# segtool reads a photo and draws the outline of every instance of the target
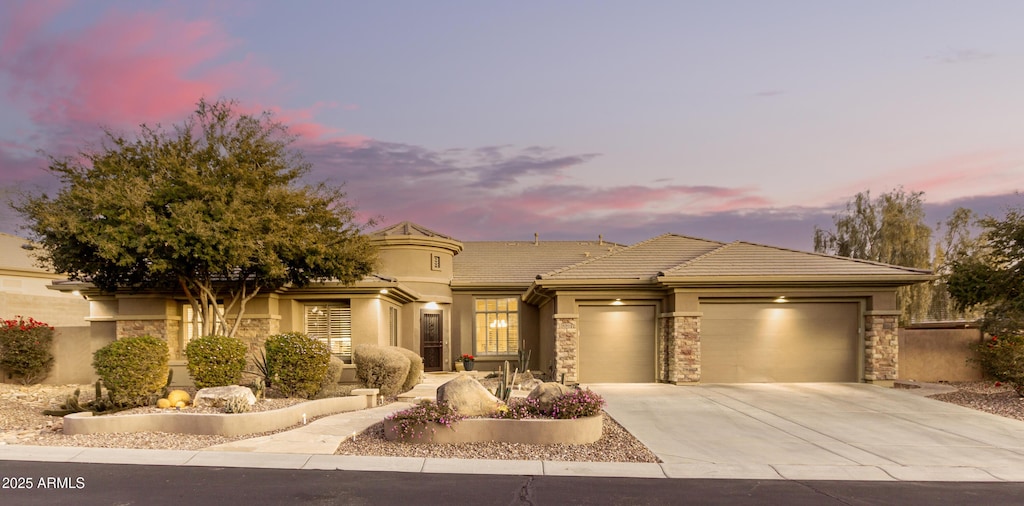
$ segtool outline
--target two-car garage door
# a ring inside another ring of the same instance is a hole
[[[855,303],[791,303],[702,303],[701,338],[701,382],[706,383],[766,382],[857,382],[860,376],[862,347],[859,336],[859,305]]]
[[[701,383],[778,382],[857,382],[861,376],[863,348],[859,332],[860,308],[857,302],[713,303],[701,301]],[[656,380],[656,307],[652,305],[580,306],[578,362],[580,381],[586,383],[611,382],[651,382]]]

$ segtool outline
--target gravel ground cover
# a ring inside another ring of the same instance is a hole
[[[43,415],[42,410],[57,408],[78,385],[22,385],[0,384],[0,444],[14,444],[119,448],[196,450],[223,443],[265,435],[273,432],[231,437],[152,433],[128,433],[85,435],[63,435],[61,418]],[[384,439],[382,423],[375,424],[354,439],[343,443],[336,453],[350,455],[401,456],[483,459],[536,459],[570,461],[621,462],[657,462],[657,457],[613,420],[605,415],[602,439],[590,445],[529,445],[505,443],[480,443],[441,445],[418,445],[389,442]],[[958,391],[930,396],[935,399],[1015,419],[1024,421],[1024,401],[1008,387],[990,382],[952,383]],[[298,400],[270,399],[260,403],[256,409],[275,409]],[[92,385],[82,385],[82,402],[90,400]],[[156,409],[140,407],[140,411]]]
[[[1024,421],[1024,399],[1019,396],[1009,387],[1005,385],[1000,385],[995,382],[982,382],[949,383],[949,385],[956,387],[957,391],[929,396],[931,398],[1006,417]]]

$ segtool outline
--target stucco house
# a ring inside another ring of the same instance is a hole
[[[26,318],[30,317],[55,327],[54,346],[54,355],[79,356],[88,354],[93,345],[85,318],[89,315],[89,304],[80,294],[71,292],[65,293],[48,289],[54,281],[64,277],[37,266],[31,255],[31,243],[25,239],[8,234],[0,233],[0,316],[4,319],[14,319],[19,316]],[[89,360],[64,360],[56,363],[45,381],[49,383],[73,383],[89,381],[94,375]],[[15,380],[7,372],[0,370],[0,383]]]
[[[338,356],[348,357],[354,344],[402,345],[423,355],[426,371],[453,370],[454,359],[464,353],[476,355],[478,369],[493,369],[505,360],[514,360],[521,345],[533,352],[529,368],[569,382],[797,382],[801,381],[890,382],[897,378],[897,287],[933,279],[926,271],[742,242],[723,243],[668,233],[627,247],[600,239],[589,241],[462,241],[407,221],[373,232],[380,258],[377,272],[351,286],[323,283],[262,294],[248,304],[238,336],[251,341],[284,331],[302,331],[324,340]],[[56,283],[58,290],[80,290],[90,300],[92,336],[107,340],[147,333],[167,339],[174,361],[181,365],[192,312],[182,296],[173,293],[103,294],[82,283]]]

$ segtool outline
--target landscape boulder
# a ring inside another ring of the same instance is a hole
[[[552,382],[545,382],[536,387],[529,393],[527,397],[536,401],[539,407],[543,411],[549,411],[553,404],[554,400],[562,396],[571,391],[571,388],[560,383]]]
[[[230,386],[209,387],[198,390],[195,396],[193,404],[196,407],[215,407],[220,408],[225,406],[228,401],[237,398],[243,398],[250,406],[256,404],[256,398],[251,389],[247,387],[236,385],[228,385]]]
[[[487,416],[495,413],[502,402],[475,379],[468,375],[460,375],[438,387],[436,399],[438,403],[447,403],[460,414],[466,416]]]

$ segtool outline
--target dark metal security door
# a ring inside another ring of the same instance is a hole
[[[423,359],[425,371],[439,371],[443,370],[443,331],[441,314],[435,313],[423,313],[421,316],[421,355]]]

